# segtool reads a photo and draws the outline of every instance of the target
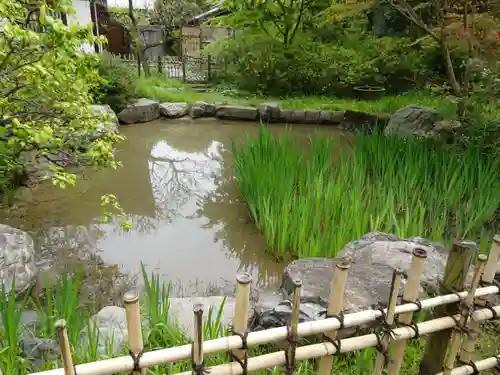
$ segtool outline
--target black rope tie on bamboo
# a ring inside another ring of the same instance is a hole
[[[242,375],[247,375],[248,373],[248,345],[247,340],[248,336],[248,332],[241,333],[235,332],[233,329],[232,334],[237,336],[241,338],[242,344],[241,348],[244,352],[244,356],[243,361],[231,352],[230,354],[232,359],[240,365],[242,369]]]
[[[495,366],[495,369],[498,370],[496,371],[500,373],[500,355],[497,355],[493,358],[495,358],[497,362],[497,366]]]
[[[140,362],[140,360],[143,354],[143,350],[140,351],[136,354],[131,351],[133,350],[129,350],[129,354],[133,361],[133,368],[131,372],[131,375],[132,373],[141,371]]]
[[[192,363],[192,368],[193,372],[197,375],[201,375],[208,374],[210,373],[210,369],[205,368],[204,361],[203,361],[199,364]]]
[[[326,319],[330,318],[334,318],[338,320],[340,324],[340,326],[338,329],[340,330],[345,328],[345,317],[343,312],[341,312],[338,314],[328,314],[327,310],[323,310],[317,315],[321,316],[325,316]]]
[[[208,374],[210,373],[210,369],[205,368],[204,359],[201,363],[197,364],[193,361],[192,363],[192,367],[193,373],[195,373],[197,375],[203,375]],[[193,358],[194,345],[191,345],[191,357]]]
[[[458,301],[462,301],[463,299],[460,294],[460,292],[453,288],[451,288],[451,289],[447,287],[440,281],[438,281],[439,286],[447,293],[449,294],[453,294],[458,297]]]
[[[463,333],[469,336],[470,335],[470,331],[465,325],[461,324],[460,319],[452,315],[448,316],[454,321],[455,325],[454,329],[459,332],[462,333]]]
[[[409,324],[405,323],[399,321],[399,315],[396,319],[396,325],[399,327],[406,327],[412,329],[414,333],[414,336],[410,339],[415,340],[421,339],[420,338],[420,333],[418,325],[415,321],[413,321]],[[423,309],[421,301],[418,299],[413,300],[409,300],[402,298],[404,299],[401,299],[402,304],[413,304],[417,306],[417,310],[414,312],[419,312]]]
[[[338,329],[340,330],[345,328],[345,317],[343,311],[338,314],[328,314],[327,310],[326,310],[319,312],[319,316],[323,316],[324,315],[326,319],[330,318],[334,318],[338,320],[340,324],[339,328]],[[327,335],[323,334],[323,340],[328,342],[332,344],[333,345],[335,349],[335,354],[333,355],[337,355],[340,354],[341,350],[341,342],[339,339],[335,340],[333,340],[329,337]],[[360,329],[357,325],[356,330]]]
[[[390,339],[394,339],[395,335],[393,328],[390,324],[387,323],[387,314],[383,307],[376,310],[379,311],[381,315],[380,317],[377,317],[377,320],[380,325],[381,329],[377,333],[376,329],[373,333],[377,339],[377,343],[376,347],[377,351],[383,355],[384,359],[385,365],[387,365],[389,359],[388,346],[389,348]],[[390,338],[386,345],[384,344],[383,339],[387,334]]]
[[[476,303],[475,302],[474,307],[479,308],[488,309],[492,314],[492,319],[494,320],[499,318],[499,314],[496,311],[494,307],[490,302],[491,301],[484,300],[480,303]]]
[[[284,351],[285,355],[285,367],[287,375],[293,375],[296,367],[296,349],[298,342],[293,336],[290,322],[286,322],[287,336],[287,340],[290,352],[287,350]]]
[[[419,312],[423,309],[421,301],[419,299],[413,300],[407,300],[403,298],[401,300],[402,304],[413,304],[417,306],[417,310],[414,312]]]
[[[471,361],[466,364],[471,367],[472,367],[473,370],[472,375],[476,375],[480,374],[480,373],[476,365],[473,361]]]
[[[482,287],[495,286],[500,289],[500,282],[499,282],[495,279],[490,282],[487,282],[483,280],[480,281],[479,285]]]

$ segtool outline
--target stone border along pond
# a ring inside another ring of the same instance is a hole
[[[378,124],[386,124],[391,116],[387,115],[379,115],[362,112],[350,111],[326,111],[307,109],[281,109],[278,103],[264,103],[259,108],[235,105],[218,105],[200,101],[190,104],[184,102],[166,103],[160,103],[143,97],[127,107],[117,114],[118,121],[124,125],[129,124],[150,122],[162,117],[173,119],[188,116],[193,119],[211,117],[223,120],[248,121],[263,121],[272,123],[311,124],[340,125],[342,129],[351,130],[355,127],[366,126],[370,129]]]
[[[279,103],[262,103],[259,108],[246,106],[222,104],[218,105],[201,101],[190,104],[185,102],[169,102],[161,103],[157,101],[145,98],[140,98],[117,114],[107,105],[94,105],[95,114],[108,114],[113,117],[112,126],[116,131],[120,122],[122,125],[151,122],[162,117],[172,119],[180,118],[188,116],[192,119],[203,118],[215,118],[223,120],[248,121],[263,121],[269,123],[305,124],[318,125],[332,125],[337,126],[342,130],[352,131],[357,130],[365,131],[369,133],[376,129],[383,130],[386,135],[393,134],[404,136],[414,135],[424,137],[451,136],[454,130],[462,126],[460,122],[453,120],[446,120],[437,110],[413,104],[408,105],[391,114],[377,114],[351,110],[339,111],[326,111],[311,109],[283,109],[279,107]]]

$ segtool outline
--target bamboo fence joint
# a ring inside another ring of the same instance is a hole
[[[480,284],[483,285],[494,285],[494,279],[497,265],[500,260],[500,235],[498,234],[493,237],[493,241],[490,253],[486,261]],[[472,359],[472,354],[474,353],[477,339],[479,335],[480,326],[478,322],[474,321],[471,321],[468,326],[468,334],[460,353],[460,361],[464,363],[469,363]],[[485,307],[491,306],[488,300],[478,299],[477,305],[485,304]]]
[[[285,353],[285,367],[287,375],[293,375],[295,371],[296,365],[296,349],[298,342],[298,336],[297,329],[299,321],[300,311],[300,304],[302,281],[300,280],[293,280],[294,286],[294,291],[292,307],[291,321],[287,323],[287,337],[288,347]]]
[[[125,307],[128,330],[129,350],[129,354],[133,362],[132,374],[137,375],[146,375],[146,368],[141,368],[140,362],[144,353],[143,348],[143,341],[141,319],[139,299],[139,294],[134,290],[130,290],[124,294],[123,298]]]
[[[440,292],[442,293],[459,291],[464,289],[468,272],[471,266],[472,259],[477,250],[477,245],[473,242],[455,241],[448,256],[446,264]],[[420,375],[433,375],[439,372],[442,368],[447,350],[453,332],[450,328],[434,332],[427,338],[425,350],[423,357],[420,364]],[[458,304],[452,304],[435,309],[435,317],[445,316],[451,316],[457,313],[459,306]]]
[[[393,328],[395,313],[399,291],[401,281],[403,272],[401,269],[395,269],[393,273],[389,298],[389,302],[387,308],[387,312],[381,309],[383,319],[381,319],[382,330],[381,334],[377,335],[377,349],[379,352],[376,358],[373,370],[372,375],[381,375],[388,361],[388,347],[390,340],[394,338]]]
[[[241,340],[241,345],[239,349],[234,349],[230,351],[232,360],[239,364],[244,374],[247,375],[248,357],[248,345],[247,341],[249,332],[248,331],[248,316],[250,301],[250,297],[252,276],[245,272],[237,275],[236,278],[237,283],[236,286],[236,302],[234,315],[232,323],[232,334],[239,337]]]
[[[448,356],[445,358],[443,369],[444,367],[443,375],[451,375],[451,373],[454,368],[455,360],[460,349],[461,339],[462,333],[468,333],[466,326],[468,323],[473,310],[474,294],[479,284],[487,257],[484,255],[479,255],[477,259],[474,276],[470,288],[469,288],[467,297],[460,305],[461,310],[460,313],[461,315],[453,332],[451,340],[451,346],[448,352]]]
[[[421,247],[417,247],[413,250],[412,259],[409,270],[407,274],[407,278],[403,293],[403,303],[407,304],[409,303],[415,305],[418,312],[422,309],[422,303],[418,300],[420,288],[420,279],[424,269],[425,261],[427,257],[427,253],[425,249]],[[398,375],[402,366],[406,342],[403,340],[392,342],[389,353],[388,375]],[[398,325],[410,327],[414,332],[417,339],[420,334],[418,327],[418,325],[413,322],[413,310],[402,314],[398,318]]]
[[[331,282],[328,308],[326,312],[325,319],[333,318],[337,319],[340,324],[339,329],[344,328],[344,317],[342,313],[344,298],[344,294],[350,263],[350,259],[344,259],[336,265]],[[319,362],[319,375],[330,375],[332,370],[333,358],[331,355],[322,356]],[[331,343],[340,349],[339,344],[340,341],[336,341],[337,334],[338,330],[327,330],[323,336],[324,340]]]

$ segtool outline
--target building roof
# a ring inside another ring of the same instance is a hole
[[[231,11],[225,8],[223,8],[223,0],[222,2],[221,0],[219,5],[213,7],[207,11],[193,17],[188,21],[188,24],[199,23],[216,17],[221,15],[230,13]]]

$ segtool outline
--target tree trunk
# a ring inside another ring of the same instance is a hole
[[[453,66],[448,46],[446,38],[442,38],[440,42],[443,55],[446,72],[449,82],[452,88],[453,92],[456,96],[461,96],[461,87],[456,77]]]

